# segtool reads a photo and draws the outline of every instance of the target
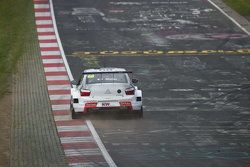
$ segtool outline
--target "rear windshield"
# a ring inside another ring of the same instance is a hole
[[[88,74],[86,78],[86,84],[90,84],[103,83],[128,83],[127,79],[126,74],[122,73],[105,73],[101,74]]]

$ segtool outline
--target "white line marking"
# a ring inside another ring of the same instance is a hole
[[[71,99],[71,95],[67,94],[69,95],[49,95],[51,101],[52,100],[70,100]]]
[[[61,137],[60,139],[62,144],[67,143],[71,143],[86,142],[94,142],[94,140],[92,136],[87,136],[83,137]]]
[[[100,148],[96,148],[92,149],[68,149],[64,150],[66,156],[75,156],[90,155],[101,155],[101,153],[99,149]]]
[[[68,81],[69,80],[68,75],[64,75],[66,76],[46,76],[46,80],[49,81],[58,80],[62,81],[60,80],[64,80]]]
[[[60,51],[41,51],[41,55],[43,56],[48,55],[60,55]]]
[[[36,25],[43,25],[52,24],[52,20],[36,20]]]
[[[70,81],[73,81],[74,79],[69,66],[67,60],[66,56],[65,55],[61,40],[60,41],[60,37],[58,31],[55,17],[54,13],[54,9],[52,0],[48,0],[50,1],[50,7],[52,19],[54,24],[53,24],[55,32],[55,36],[56,35],[59,46],[61,53],[62,57],[64,61],[65,66],[67,70],[67,72],[69,76]]]
[[[103,155],[105,159],[106,160],[110,167],[117,167],[116,165],[107,151],[101,140],[96,131],[94,127],[91,122],[92,121],[86,120],[87,125],[93,136],[95,140]]]
[[[55,72],[66,71],[65,67],[46,67],[44,68],[45,72]]]
[[[54,32],[54,29],[52,28],[37,28],[37,32]]]
[[[106,162],[98,162],[98,166],[97,163],[91,162],[85,162],[83,163],[70,163],[68,164],[72,167],[89,167],[102,166],[106,166],[107,165]]]
[[[63,60],[61,59],[43,59],[43,61],[42,59],[43,63],[48,63],[46,64],[51,63],[63,63]]]
[[[47,8],[47,9],[50,8],[49,4],[34,4],[34,8],[36,9],[40,9]]]
[[[60,110],[70,110],[70,105],[68,104],[62,104],[58,105],[52,105],[52,109],[53,111]]]
[[[40,40],[47,40],[56,39],[56,36],[54,35],[39,35],[38,38]]]
[[[35,12],[35,16],[37,17],[46,16],[51,16],[50,12]]]
[[[241,29],[248,35],[250,36],[250,32],[249,32],[242,26],[234,19],[230,16],[217,5],[213,2],[210,0],[207,1],[209,2],[215,7],[222,13],[227,17]]]
[[[48,90],[70,90],[71,88],[71,86],[69,85],[48,85]]]

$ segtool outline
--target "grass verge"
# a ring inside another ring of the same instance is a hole
[[[237,12],[243,16],[250,16],[250,0],[222,0],[233,9],[237,11]]]
[[[23,47],[25,42],[27,42],[27,35],[30,29],[32,24],[31,20],[33,16],[32,9],[33,11],[33,4],[32,0],[1,0],[0,3],[0,99],[6,93],[10,91],[11,86],[9,86],[11,79],[12,74],[15,69],[18,60],[23,53]]]

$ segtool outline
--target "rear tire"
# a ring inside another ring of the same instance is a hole
[[[76,119],[77,117],[77,113],[75,112],[73,107],[71,103],[70,105],[70,107],[71,115],[72,119]]]
[[[136,114],[138,118],[143,118],[143,108],[142,106],[140,110],[136,110]]]

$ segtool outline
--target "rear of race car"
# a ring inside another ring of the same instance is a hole
[[[125,110],[133,112],[142,114],[142,91],[137,89],[137,87],[132,85],[128,80],[129,80],[128,76],[124,74],[114,75],[110,78],[110,74],[103,76],[104,75],[97,76],[93,74],[89,74],[84,77],[83,84],[82,88],[73,87],[71,90],[72,100],[71,104],[73,105],[71,107],[74,113],[86,113],[100,111],[108,111],[112,110],[116,111],[121,110]],[[94,79],[102,77],[103,80],[94,80]],[[116,79],[114,82],[114,78]]]
[[[73,107],[76,113],[77,112],[89,112],[92,110],[102,109],[107,109],[107,110],[111,108],[123,109],[134,110],[141,110],[142,104],[142,94],[141,90],[137,90],[136,88],[128,88],[124,90],[124,89],[112,87],[111,86],[107,88],[106,84],[105,88],[100,86],[100,87],[94,89],[100,91],[96,92],[92,92],[91,89],[85,90],[87,89],[81,90],[78,93],[78,98],[73,98],[72,100]],[[118,93],[116,92],[121,92],[122,93]]]

